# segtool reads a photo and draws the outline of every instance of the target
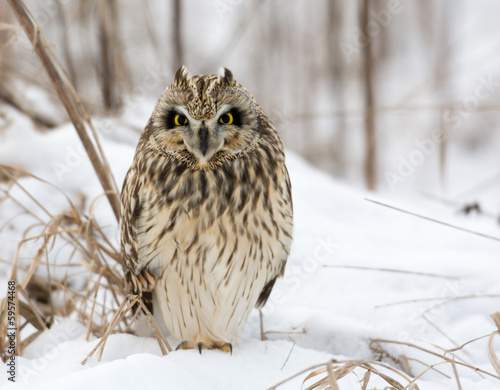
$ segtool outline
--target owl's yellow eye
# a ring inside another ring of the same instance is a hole
[[[231,125],[233,122],[233,115],[230,113],[225,113],[227,114],[223,114],[219,119],[219,122],[226,125]]]
[[[180,126],[186,125],[188,122],[188,120],[185,116],[178,114],[176,115],[175,116],[174,121],[175,125]]]

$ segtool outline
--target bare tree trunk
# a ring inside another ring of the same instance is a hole
[[[7,24],[13,24],[11,18],[11,12],[9,11],[8,4],[4,2],[0,2],[0,21]],[[2,58],[5,54],[5,49],[8,42],[8,38],[13,33],[7,29],[0,29],[0,47],[2,50]],[[1,61],[1,56],[0,58],[0,63]]]
[[[330,75],[333,107],[333,111],[344,111],[346,98],[345,94],[347,73],[346,73],[343,60],[338,51],[340,38],[342,33],[345,11],[346,13],[345,1],[328,1],[326,6],[327,22],[326,26],[327,30],[327,39],[328,67],[327,71]],[[346,158],[346,118],[343,114],[335,118],[336,128],[332,129],[333,134],[334,134],[331,147],[333,151],[329,160],[333,165],[330,171],[339,176],[345,176],[347,163]]]
[[[0,58],[0,100],[6,99],[1,95],[5,95],[6,86],[8,78],[7,73],[5,69],[6,60],[12,56],[10,48],[8,48],[8,42],[9,30],[0,30],[0,47],[1,53]],[[8,8],[8,4],[4,2],[0,2],[0,21],[4,23],[11,23],[11,13]]]
[[[59,15],[60,20],[64,33],[62,37],[62,45],[63,53],[66,65],[67,72],[70,80],[75,89],[78,90],[78,80],[73,58],[71,54],[70,47],[71,45],[69,33],[70,25],[67,20],[65,13],[65,9],[61,1],[62,0],[58,0],[59,11],[58,15]]]
[[[117,107],[116,80],[115,48],[112,39],[114,24],[117,15],[116,2],[115,0],[106,0],[103,2],[98,2],[100,6],[98,10],[99,14],[100,43],[101,77],[101,86],[104,105],[107,110]]]
[[[366,187],[370,190],[374,190],[376,185],[376,149],[375,126],[373,89],[373,63],[371,44],[369,41],[362,50],[362,67],[364,88],[365,106],[364,122],[365,128],[365,158],[364,165],[365,181]],[[362,5],[360,21],[360,28],[363,32],[369,21],[369,0],[362,0]]]
[[[442,109],[440,112],[441,121],[440,132],[440,139],[441,141],[439,145],[439,171],[441,190],[441,194],[445,194],[447,186],[446,179],[446,172],[447,152],[447,148],[448,126],[447,121],[444,120],[444,113],[446,109]]]
[[[433,38],[432,42],[435,46],[430,49],[435,53],[434,66],[434,85],[436,93],[442,103],[454,100],[453,97],[452,85],[450,85],[450,69],[449,65],[452,45],[449,45],[448,29],[449,29],[449,21],[447,22],[446,14],[447,10],[440,4],[434,6],[435,21],[437,22],[436,26],[441,26],[433,31]],[[440,146],[439,165],[439,173],[441,194],[444,195],[447,189],[446,175],[447,167],[447,152],[449,132],[450,129],[444,115],[445,110],[440,110],[440,124],[441,134],[439,148]],[[446,48],[444,51],[442,48]]]
[[[173,0],[173,15],[172,32],[174,52],[173,55],[174,55],[173,62],[174,70],[178,68],[184,64],[183,52],[182,31],[182,11],[181,0]]]

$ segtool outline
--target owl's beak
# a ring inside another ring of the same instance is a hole
[[[194,154],[202,164],[207,163],[212,157],[224,144],[224,139],[222,135],[218,133],[211,127],[211,123],[205,120],[201,120],[197,128],[195,127],[186,131],[185,135],[184,142],[190,152]]]
[[[199,132],[200,145],[200,149],[204,157],[206,155],[208,147],[208,130],[205,125],[203,122]]]

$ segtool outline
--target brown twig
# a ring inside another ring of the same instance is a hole
[[[455,280],[459,278],[451,276],[424,272],[405,270],[376,267],[359,266],[341,265],[323,265],[323,267],[328,268],[338,268],[353,269],[362,270],[375,271],[406,274],[430,277],[449,279]]]
[[[500,238],[492,236],[478,232],[448,223],[441,221],[428,217],[412,212],[402,209],[380,202],[371,199],[365,198],[365,200],[388,208],[408,214],[414,216],[452,228],[469,233],[485,238],[491,239],[496,241],[500,241]]]
[[[290,340],[293,342],[292,346],[282,367],[281,368],[282,371],[283,369],[289,360],[290,357],[292,353],[296,343],[294,339],[293,338],[289,336]]]
[[[29,117],[36,125],[40,125],[47,128],[53,128],[59,124],[50,118],[46,118],[30,109],[20,102],[11,92],[6,89],[4,84],[3,88],[0,88],[0,100],[4,101]]]

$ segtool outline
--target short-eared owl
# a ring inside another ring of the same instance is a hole
[[[277,277],[283,275],[292,239],[292,209],[291,188],[282,144],[274,127],[250,93],[235,80],[230,70],[222,68],[218,75],[199,75],[191,77],[184,66],[175,73],[173,82],[162,94],[140,138],[132,165],[124,181],[121,197],[122,208],[121,243],[125,274],[131,292],[140,295],[160,325],[178,339],[180,348],[232,350],[232,344],[237,342],[252,308],[266,303]]]

